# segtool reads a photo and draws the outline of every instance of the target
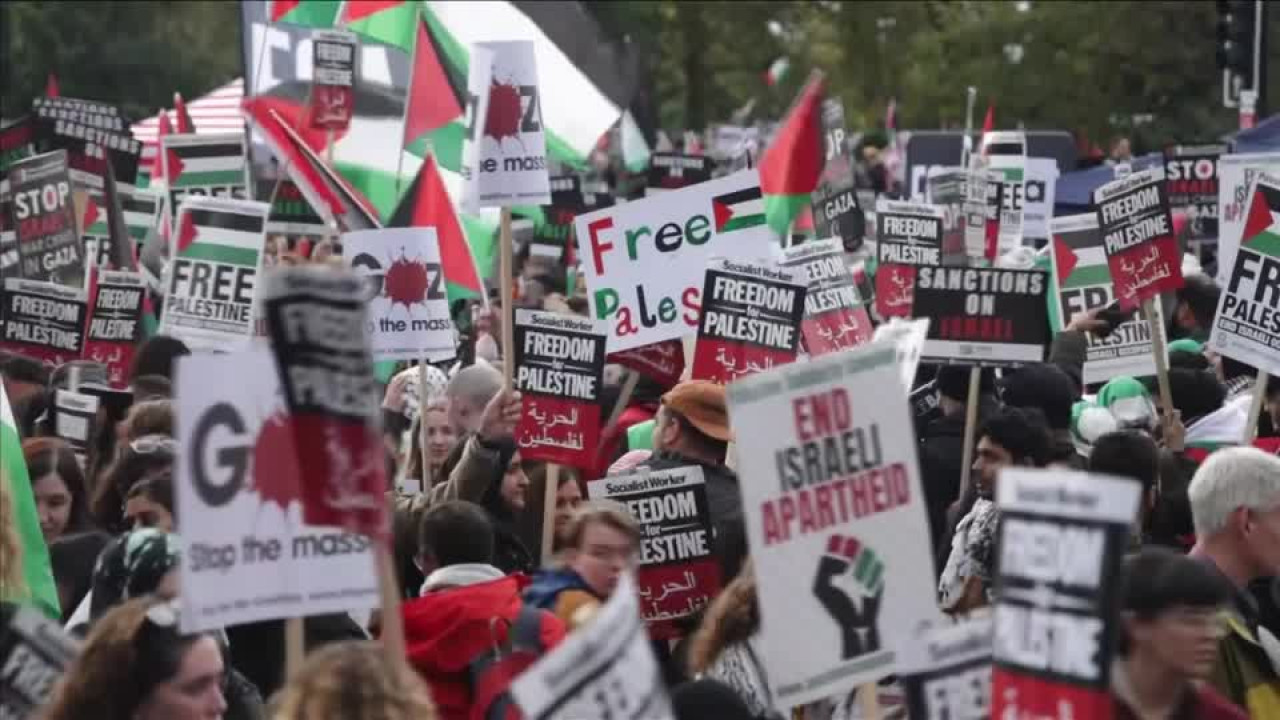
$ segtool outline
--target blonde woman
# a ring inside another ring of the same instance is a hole
[[[373,642],[349,642],[328,646],[310,655],[296,674],[272,701],[271,720],[435,720],[437,714],[427,687],[415,672],[401,659],[391,660],[381,645]]]

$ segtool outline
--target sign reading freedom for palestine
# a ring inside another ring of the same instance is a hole
[[[583,468],[593,465],[601,427],[601,390],[605,360],[605,338],[593,321],[577,316],[520,309],[513,329],[515,385],[522,394],[522,415],[514,431],[523,459],[542,460]]]
[[[1173,227],[1163,169],[1158,168],[1123,177],[1096,189],[1094,196],[1106,254],[1117,298],[1122,308],[1131,309],[1163,292],[1175,290],[1183,285],[1180,251]]]
[[[799,349],[801,319],[804,313],[806,289],[803,280],[791,269],[778,269],[771,265],[723,260],[708,268],[703,293],[704,301],[693,362],[692,377],[726,383],[744,375],[793,362]]]

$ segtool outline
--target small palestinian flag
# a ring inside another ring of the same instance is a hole
[[[246,158],[243,134],[200,135],[188,134],[167,135],[162,141],[165,164],[165,175],[170,191],[199,187],[216,187],[221,188],[244,187],[246,182]]]
[[[264,245],[265,218],[260,215],[192,207],[183,212],[180,216],[176,234],[176,250],[178,256],[188,259],[197,259],[256,268]]]
[[[341,0],[271,0],[269,18],[272,23],[282,22],[317,28],[330,28],[336,19]]]
[[[1092,286],[1111,285],[1112,280],[1100,232],[1054,233],[1053,248],[1060,287],[1064,290]]]
[[[762,191],[758,186],[744,189],[712,198],[716,233],[721,234],[759,226],[766,222]]]
[[[1249,210],[1241,236],[1241,245],[1253,251],[1273,257],[1280,257],[1280,214],[1272,209],[1280,207],[1280,189],[1259,182],[1249,205]]]

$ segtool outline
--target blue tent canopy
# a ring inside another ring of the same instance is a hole
[[[1275,114],[1265,119],[1253,128],[1238,132],[1232,139],[1235,153],[1252,153],[1274,151],[1280,150],[1280,114]]]
[[[1081,212],[1087,212],[1092,203],[1092,193],[1099,187],[1115,179],[1114,167],[1109,165],[1101,165],[1090,168],[1063,174],[1057,180],[1055,195],[1055,215],[1071,214]],[[1135,158],[1131,164],[1133,172],[1149,169],[1162,164],[1162,154],[1152,153]]]

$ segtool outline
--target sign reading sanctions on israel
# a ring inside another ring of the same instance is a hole
[[[896,671],[895,647],[924,622],[938,620],[931,549],[906,394],[898,374],[896,345],[883,341],[744,378],[727,386],[729,409],[737,440],[744,513],[758,584],[765,669],[779,710],[846,692]]]

